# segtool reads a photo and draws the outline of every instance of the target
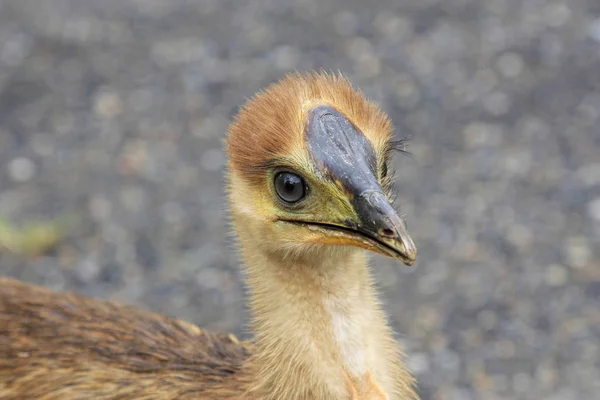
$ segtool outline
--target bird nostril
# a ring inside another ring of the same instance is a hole
[[[395,237],[395,233],[394,230],[388,228],[384,228],[380,230],[380,234],[383,236],[390,237]]]

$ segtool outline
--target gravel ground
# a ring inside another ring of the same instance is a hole
[[[0,251],[0,273],[57,289],[117,300],[187,319],[210,328],[244,334],[245,313],[237,259],[228,235],[223,204],[222,176],[225,156],[220,145],[230,117],[249,95],[291,70],[322,68],[342,71],[389,112],[400,135],[412,135],[413,159],[398,157],[400,203],[420,252],[419,268],[409,274],[398,264],[376,256],[376,271],[394,327],[400,332],[424,399],[600,399],[600,2],[593,0],[386,0],[371,4],[365,1],[280,0],[241,2],[218,0],[0,0],[0,216],[17,225],[57,218],[69,219],[65,237],[40,257],[32,258],[18,252]]]

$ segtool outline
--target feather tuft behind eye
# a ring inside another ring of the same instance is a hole
[[[391,159],[394,152],[399,152],[412,158],[413,157],[412,153],[408,150],[408,143],[411,138],[409,137],[405,137],[398,140],[391,140],[387,142],[384,149],[383,156],[380,160],[380,180],[383,188],[390,198],[394,196],[396,192],[393,187],[395,180],[395,171],[394,164]]]
[[[413,154],[408,150],[408,144],[412,137],[406,137],[396,140],[390,140],[387,144],[385,152],[386,154],[386,158],[391,156],[391,152],[399,152],[412,158]]]

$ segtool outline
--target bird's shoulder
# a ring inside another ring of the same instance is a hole
[[[58,386],[56,380],[61,378],[63,387],[120,385],[127,386],[129,380],[137,390],[143,390],[143,381],[150,385],[170,385],[197,390],[207,390],[223,381],[241,377],[240,367],[250,354],[250,345],[229,334],[211,332],[184,321],[107,301],[93,299],[70,293],[57,293],[38,286],[26,284],[9,278],[0,278],[0,393],[11,385],[23,387],[45,379],[55,379],[44,383],[49,387]]]

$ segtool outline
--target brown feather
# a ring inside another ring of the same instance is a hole
[[[230,399],[239,397],[248,382],[248,376],[239,370],[249,354],[248,345],[240,342],[232,335],[207,332],[190,323],[106,301],[102,301],[65,293],[61,294],[6,278],[0,278],[0,399],[93,399],[144,398],[177,399],[193,398]]]

